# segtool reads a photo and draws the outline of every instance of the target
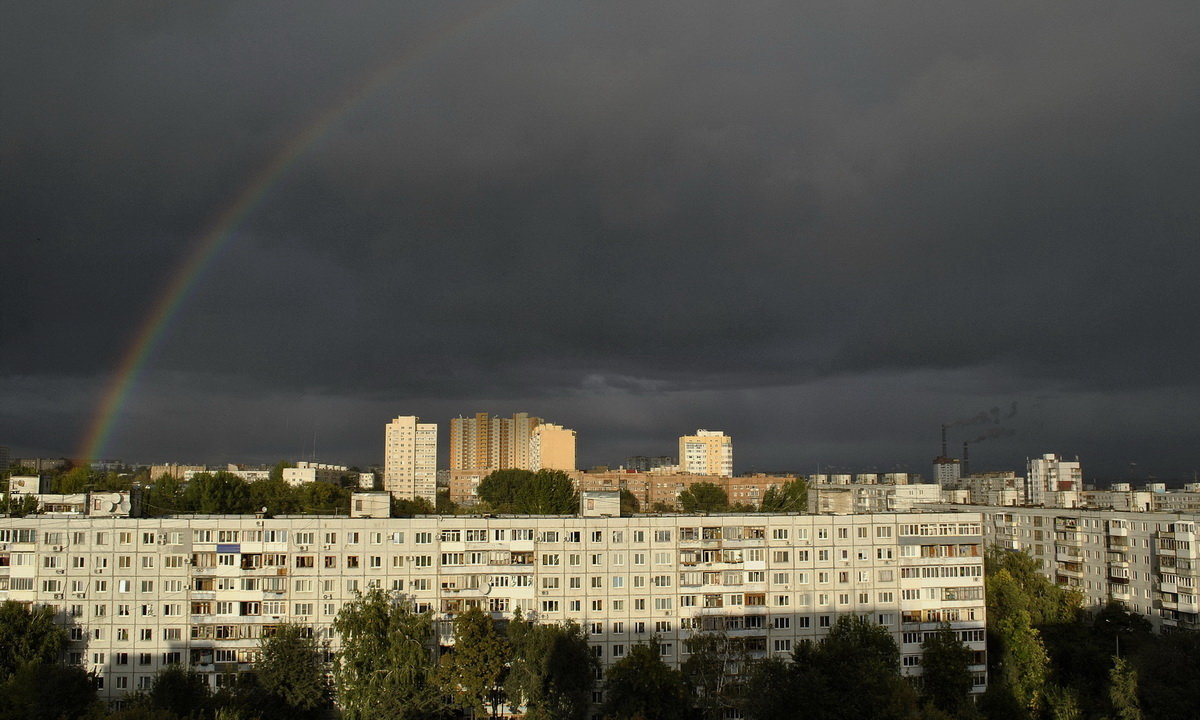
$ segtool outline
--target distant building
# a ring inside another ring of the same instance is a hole
[[[577,488],[581,491],[628,490],[638,502],[641,512],[650,512],[656,507],[665,506],[672,510],[680,510],[678,499],[680,493],[697,483],[709,483],[720,487],[725,493],[731,506],[746,506],[757,508],[761,506],[763,496],[770,487],[781,488],[785,483],[794,480],[795,476],[777,476],[757,474],[752,476],[726,477],[711,475],[652,473],[613,472],[583,473],[576,477]]]
[[[677,464],[675,458],[670,456],[632,456],[626,458],[624,464],[624,468],[637,472],[648,472],[655,469]]]
[[[425,499],[433,505],[436,501],[437,449],[437,425],[433,423],[420,423],[416,416],[400,416],[388,423],[385,430],[385,453],[384,490],[401,499]]]
[[[183,472],[183,480],[189,481],[198,474],[205,473],[216,473],[221,472],[233,475],[248,483],[263,480],[269,479],[271,470],[269,467],[248,467],[235,464],[228,464],[223,468],[207,469],[203,468],[197,469],[188,469]]]
[[[1079,461],[1066,461],[1051,452],[1028,461],[1026,481],[1026,501],[1032,505],[1044,504],[1046,493],[1063,492],[1079,492],[1083,490],[1081,468]]]
[[[31,470],[37,473],[49,472],[57,470],[64,469],[68,466],[68,460],[65,458],[18,458],[10,463],[14,465]]]
[[[544,469],[551,470],[574,471],[576,463],[576,432],[558,425],[549,423],[542,423],[534,428],[530,444],[530,469],[535,471]]]
[[[713,475],[730,478],[733,474],[733,462],[732,439],[721,431],[712,431],[701,429],[694,435],[682,436],[679,440],[679,472],[690,474]]]
[[[952,458],[943,456],[939,456],[933,460],[934,476],[935,482],[943,488],[952,489],[958,486],[962,471],[961,461],[956,458]]]
[[[196,473],[205,471],[205,467],[197,465],[163,464],[159,465],[151,465],[149,475],[151,483],[165,476],[177,480],[183,480],[188,472]]]
[[[453,418],[450,422],[450,436],[449,465],[451,470],[500,469],[534,469],[531,454],[531,445],[536,427],[544,421],[540,418],[531,416],[526,413],[515,413],[511,418],[490,417],[488,413],[477,413],[472,417]]]
[[[300,461],[295,468],[283,468],[282,479],[290,485],[298,485],[317,481],[335,484],[341,484],[342,478],[350,476],[348,467],[314,462]]]

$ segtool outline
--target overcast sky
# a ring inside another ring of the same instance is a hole
[[[117,416],[104,455],[129,461],[254,462],[311,456],[358,465],[381,462],[384,423],[410,413],[441,424],[443,452],[451,416],[528,411],[577,430],[580,466],[675,452],[677,436],[703,427],[733,434],[736,470],[930,471],[941,423],[977,419],[949,430],[953,454],[970,438],[973,469],[1023,469],[1025,456],[1051,452],[1080,457],[1087,477],[1189,476],[1200,467],[1200,42],[1200,3],[1180,2],[827,3],[767,2],[383,2],[5,3],[0,27],[0,441],[16,455],[73,455],[121,358],[191,252],[261,171],[291,149],[301,152],[244,217],[174,315]]]

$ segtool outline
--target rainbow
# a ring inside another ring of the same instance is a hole
[[[392,78],[434,49],[521,0],[503,0],[483,7],[453,22],[415,43],[377,69],[369,73],[300,131],[244,185],[228,206],[215,216],[184,261],[179,265],[157,301],[142,322],[106,385],[99,404],[80,442],[77,458],[83,461],[97,459],[105,452],[114,427],[147,363],[177,313],[219,253],[235,236],[234,231],[264,199],[291,167],[340,120]]]

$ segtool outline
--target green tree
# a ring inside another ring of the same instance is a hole
[[[699,716],[705,720],[718,720],[737,705],[738,687],[734,681],[737,671],[748,664],[748,654],[741,639],[728,637],[724,632],[704,632],[693,634],[683,642],[688,656],[680,668],[689,694]]]
[[[340,635],[342,646],[335,659],[334,674],[339,703],[347,720],[371,720],[384,717],[398,720],[422,720],[445,716],[447,707],[434,680],[436,643],[432,619],[429,613],[415,613],[408,602],[399,600],[377,588],[344,605],[334,620],[334,629]]]
[[[572,481],[566,473],[556,470],[541,470],[536,473],[524,470],[507,469],[494,471],[480,481],[477,491],[479,498],[495,512],[533,514],[572,514],[578,511],[578,498]]]
[[[994,622],[994,634],[997,640],[999,655],[997,670],[992,676],[999,689],[1006,691],[1011,696],[1014,706],[1024,713],[1035,715],[1041,705],[1043,689],[1048,678],[1049,660],[1038,631],[1030,624],[1028,611],[1018,609]]]
[[[1085,716],[1080,706],[1078,694],[1073,688],[1060,686],[1049,682],[1044,688],[1043,697],[1045,708],[1043,715],[1048,720],[1082,720]]]
[[[252,481],[248,484],[249,496],[248,506],[256,512],[266,507],[265,512],[269,515],[289,514],[298,512],[300,508],[297,490],[281,478],[277,479],[271,478]]]
[[[523,487],[518,489],[517,498],[517,511],[521,513],[534,514],[574,514],[578,512],[579,500],[572,481],[564,471],[543,469],[536,472]]]
[[[509,637],[515,651],[505,689],[512,706],[525,705],[527,720],[581,720],[586,717],[597,662],[579,625],[572,621],[562,625],[533,623],[518,617],[509,623]]]
[[[24,664],[0,686],[0,717],[16,720],[56,720],[95,717],[102,712],[96,700],[97,679],[79,667],[33,661]]]
[[[31,494],[19,494],[15,495],[5,495],[2,504],[0,504],[0,513],[4,513],[14,517],[23,517],[37,512],[39,505],[37,498]]]
[[[329,682],[327,665],[324,659],[324,649],[312,636],[312,628],[292,624],[284,624],[277,627],[274,632],[260,640],[260,657],[254,668],[257,682],[268,699],[268,705],[273,712],[264,713],[264,719],[317,718],[325,714],[331,705],[332,689]]]
[[[637,514],[640,510],[640,502],[634,494],[626,488],[620,488],[620,513],[623,515]]]
[[[165,668],[158,673],[151,687],[142,700],[146,707],[169,712],[180,718],[204,718],[212,707],[212,696],[205,676],[189,668],[173,665]]]
[[[251,511],[249,486],[243,479],[229,472],[221,471],[214,473],[198,473],[189,480],[183,493],[183,505],[189,511],[204,514],[241,514]]]
[[[661,659],[659,640],[654,638],[648,643],[639,643],[632,646],[627,655],[611,665],[605,675],[606,698],[603,708],[604,716],[610,720],[681,720],[687,716],[688,701],[681,673],[667,666]]]
[[[392,517],[397,517],[417,515],[425,515],[434,514],[434,509],[425,498],[408,499],[392,496],[390,503],[390,513]]]
[[[334,515],[349,515],[351,493],[345,488],[327,482],[309,482],[298,487],[298,499],[300,512],[307,514]]]
[[[477,488],[478,497],[495,511],[505,513],[516,512],[518,489],[529,483],[535,474],[529,470],[513,469],[495,470],[483,478]]]
[[[1142,713],[1138,696],[1138,673],[1125,658],[1116,657],[1110,673],[1110,681],[1109,696],[1115,716],[1120,720],[1142,720]]]
[[[807,512],[807,502],[808,486],[805,480],[798,478],[786,482],[779,487],[771,486],[764,493],[760,507],[761,512]]]
[[[452,515],[457,513],[459,509],[457,504],[450,500],[450,493],[449,489],[439,489],[436,494],[435,510],[437,514]]]
[[[453,618],[454,646],[441,660],[440,679],[447,692],[459,707],[475,714],[498,716],[504,701],[503,687],[512,648],[506,637],[497,632],[495,623],[489,615],[478,608],[474,607]]]
[[[935,631],[927,633],[922,644],[922,695],[937,708],[951,715],[959,715],[970,703],[969,694],[974,682],[969,667],[973,658],[973,652],[959,640],[957,634],[946,624]]]
[[[784,720],[791,718],[803,717],[804,708],[816,707],[817,698],[810,696],[801,698],[802,690],[797,682],[797,673],[793,664],[776,657],[769,657],[750,664],[740,689],[738,705],[746,720]]]
[[[163,474],[143,491],[142,500],[143,513],[148,516],[160,516],[176,514],[186,511],[183,497],[184,489],[182,481],[168,474]]]
[[[89,466],[83,465],[71,469],[64,473],[54,477],[51,482],[51,493],[71,494],[85,492],[92,488],[96,479]]]
[[[729,505],[727,495],[721,487],[713,483],[703,482],[698,482],[693,484],[679,494],[678,501],[684,512],[722,512],[727,510]]]
[[[48,664],[56,662],[66,642],[66,630],[54,622],[54,609],[46,605],[35,605],[27,609],[24,604],[11,600],[0,603],[0,681],[10,678],[18,669],[28,664]]]

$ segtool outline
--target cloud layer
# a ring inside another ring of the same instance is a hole
[[[80,11],[40,4],[18,7],[0,30],[0,214],[8,267],[0,292],[0,440],[22,453],[72,453],[123,350],[194,244],[262,168],[332,110],[343,110],[264,195],[181,308],[117,421],[108,453],[128,459],[273,459],[310,449],[315,428],[322,457],[363,464],[379,460],[382,423],[400,413],[442,421],[468,412],[528,410],[579,429],[581,462],[613,464],[629,453],[670,454],[677,435],[703,425],[734,432],[738,469],[897,468],[926,473],[941,423],[1019,400],[1012,436],[987,439],[974,463],[1005,468],[1043,451],[1082,455],[1087,473],[1191,474],[1196,423],[1200,245],[1200,11],[1194,3],[999,5],[853,3],[825,9],[785,3],[353,3],[347,6],[264,2],[181,7],[117,3]],[[342,107],[372,77],[382,81]]]

